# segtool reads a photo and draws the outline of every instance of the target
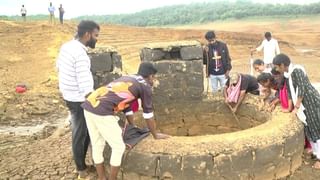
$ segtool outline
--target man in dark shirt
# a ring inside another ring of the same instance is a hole
[[[231,106],[232,111],[235,113],[238,109],[245,97],[246,93],[250,93],[255,95],[259,95],[259,85],[257,79],[253,76],[246,74],[231,73],[225,85],[224,91],[225,103],[229,106]]]
[[[212,89],[212,92],[215,93],[221,88],[225,85],[227,79],[230,71],[232,67],[231,64],[231,60],[228,49],[226,44],[220,41],[216,40],[216,36],[214,32],[215,31],[208,31],[205,36],[205,37],[208,42],[207,46],[205,47],[203,53],[204,51],[203,60],[204,68],[206,68],[206,77],[210,77]],[[217,85],[220,84],[220,87]]]
[[[133,113],[129,104],[140,97],[143,109],[143,116],[151,133],[155,139],[162,139],[167,138],[170,136],[160,133],[156,133],[155,127],[156,127],[155,121],[153,118],[152,92],[151,87],[153,85],[154,77],[157,71],[151,63],[147,62],[140,63],[140,66],[137,75],[125,76],[121,77],[105,86],[100,87],[89,95],[87,99],[82,105],[85,115],[90,137],[92,143],[93,157],[96,167],[99,179],[107,179],[105,174],[103,152],[106,140],[112,149],[112,153],[110,161],[111,168],[108,180],[115,180],[120,166],[122,157],[125,147],[122,136],[122,130],[118,123],[119,117],[115,115],[118,112],[124,112],[129,123],[129,124],[133,124]]]

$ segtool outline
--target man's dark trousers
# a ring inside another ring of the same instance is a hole
[[[85,170],[87,167],[85,163],[85,159],[88,148],[89,142],[90,144],[90,139],[85,119],[84,114],[83,108],[80,106],[82,102],[74,102],[66,101],[66,104],[71,114],[71,119],[72,139],[72,146],[73,156],[76,166],[77,170],[80,171]]]

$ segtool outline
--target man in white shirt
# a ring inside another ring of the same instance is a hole
[[[99,34],[100,28],[98,24],[92,21],[81,21],[79,25],[76,38],[62,45],[57,61],[57,66],[59,78],[59,89],[71,114],[72,144],[73,156],[80,179],[87,175],[87,166],[85,163],[85,159],[90,139],[84,115],[84,111],[80,105],[85,101],[85,97],[92,91],[94,86],[92,74],[90,69],[91,67],[91,62],[89,57],[87,54],[87,47],[94,48]]]
[[[26,17],[27,11],[24,5],[22,5],[21,11],[21,15],[24,22],[26,21]]]
[[[251,50],[254,51],[262,51],[260,50],[264,49],[264,64],[267,70],[270,69],[271,72],[273,59],[276,55],[280,54],[280,50],[279,48],[278,41],[272,37],[270,32],[266,32],[265,34],[265,38],[262,42],[260,46],[255,49]]]
[[[50,4],[48,8],[49,14],[49,20],[50,24],[55,23],[55,18],[54,11],[55,13],[55,8],[52,4],[52,2],[50,2]]]

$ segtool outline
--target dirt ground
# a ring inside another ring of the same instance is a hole
[[[69,22],[63,25],[50,26],[45,22],[30,22],[24,23],[0,21],[0,108],[0,179],[72,179],[76,176],[73,172],[74,168],[71,156],[70,135],[66,121],[67,112],[58,90],[55,68],[55,61],[60,47],[63,43],[72,38],[76,31],[76,24]],[[265,31],[272,31],[274,37],[279,40],[281,51],[289,55],[294,63],[304,64],[312,82],[320,82],[319,66],[320,56],[320,41],[319,19],[309,18],[302,18],[290,20],[271,20],[257,21],[251,20],[210,23],[205,25],[196,25],[171,28],[142,28],[111,25],[105,24],[101,25],[101,31],[98,41],[98,46],[111,45],[118,49],[123,61],[123,69],[125,73],[135,73],[139,63],[139,52],[144,43],[181,40],[198,40],[205,43],[203,36],[208,29],[213,29],[217,31],[217,37],[228,44],[234,70],[245,73],[249,73],[249,61],[250,57],[249,48],[257,46],[262,40]],[[320,172],[311,168],[313,160],[305,156],[303,166],[291,176],[285,179],[320,179]],[[16,84],[25,84],[28,88],[26,92],[22,94],[15,93]],[[256,53],[253,58],[261,58],[263,53]]]

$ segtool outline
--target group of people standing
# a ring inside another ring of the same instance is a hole
[[[51,1],[48,8],[49,16],[49,23],[51,24],[55,24],[55,14],[54,14],[56,9],[55,8],[52,3]],[[64,16],[65,11],[62,5],[61,3],[58,10],[59,10],[59,16],[60,24],[63,24]],[[21,15],[23,22],[26,22],[27,10],[25,6],[26,5],[22,5],[20,12],[21,12]]]
[[[320,169],[320,94],[312,85],[305,70],[301,65],[293,64],[290,59],[286,54],[280,53],[280,49],[277,40],[272,37],[270,32],[265,32],[265,38],[259,47],[251,50],[251,52],[264,50],[264,60],[256,59],[253,63],[253,67],[259,74],[257,78],[251,75],[231,71],[232,67],[228,49],[225,43],[217,40],[214,31],[208,31],[205,36],[208,43],[204,48],[204,55],[203,62],[207,78],[211,79],[212,91],[214,94],[218,92],[218,83],[223,90],[225,102],[233,113],[236,113],[247,93],[261,96],[263,103],[267,105],[267,110],[272,111],[280,103],[282,112],[287,113],[291,113],[297,117],[303,124],[306,138],[306,144],[311,143],[310,152],[316,160],[313,168]]]
[[[89,172],[91,168],[85,162],[88,147],[91,141],[93,159],[99,180],[115,180],[118,173],[125,148],[122,129],[118,124],[119,118],[116,114],[120,112],[124,113],[127,121],[130,125],[134,125],[134,118],[133,114],[136,110],[132,107],[132,103],[135,103],[137,99],[141,100],[143,112],[143,116],[152,135],[156,139],[164,139],[170,136],[157,132],[154,118],[152,100],[151,96],[152,92],[151,88],[157,71],[151,62],[145,62],[141,63],[136,74],[133,75],[123,76],[116,80],[95,90],[94,89],[89,56],[87,54],[87,47],[95,48],[100,30],[99,25],[92,21],[81,21],[78,26],[76,38],[66,43],[61,47],[57,61],[57,66],[59,78],[59,88],[71,114],[72,146],[73,158],[75,162],[78,175],[78,179],[86,179],[90,176]],[[112,149],[110,163],[111,167],[108,179],[105,173],[104,159],[103,153],[106,141]]]
[[[74,39],[62,45],[57,60],[57,67],[59,78],[59,88],[71,114],[72,144],[73,157],[78,175],[78,179],[87,179],[90,175],[90,166],[85,163],[85,158],[91,141],[93,159],[99,180],[115,180],[117,176],[125,149],[123,138],[123,129],[118,125],[119,118],[116,114],[120,112],[124,113],[129,124],[134,125],[134,109],[132,105],[138,98],[142,101],[143,117],[154,139],[165,139],[171,136],[156,132],[156,124],[154,118],[151,91],[157,69],[149,62],[142,62],[136,74],[123,76],[106,85],[94,90],[93,79],[91,71],[91,62],[87,52],[88,47],[95,48],[100,31],[100,26],[92,21],[81,21],[77,28],[77,34]],[[232,72],[231,58],[226,44],[217,40],[214,31],[208,31],[205,36],[208,42],[204,49],[203,63],[207,77],[211,79],[213,93],[217,93],[223,87],[225,102],[233,113],[236,113],[247,93],[251,93],[255,95],[263,95],[266,100],[273,90],[277,91],[279,95],[271,101],[270,106],[275,106],[279,101],[283,108],[283,112],[292,112],[303,122],[307,139],[311,142],[313,153],[318,160],[313,167],[320,169],[320,95],[311,84],[303,67],[298,65],[293,65],[287,55],[280,53],[277,41],[271,38],[271,33],[266,33],[266,41],[255,50],[269,49],[274,55],[266,55],[264,61],[258,59],[254,64],[254,68],[261,73],[257,78],[252,75]],[[105,170],[103,152],[106,141],[112,149],[110,163],[111,167],[108,179]],[[272,52],[271,47],[276,47]]]

